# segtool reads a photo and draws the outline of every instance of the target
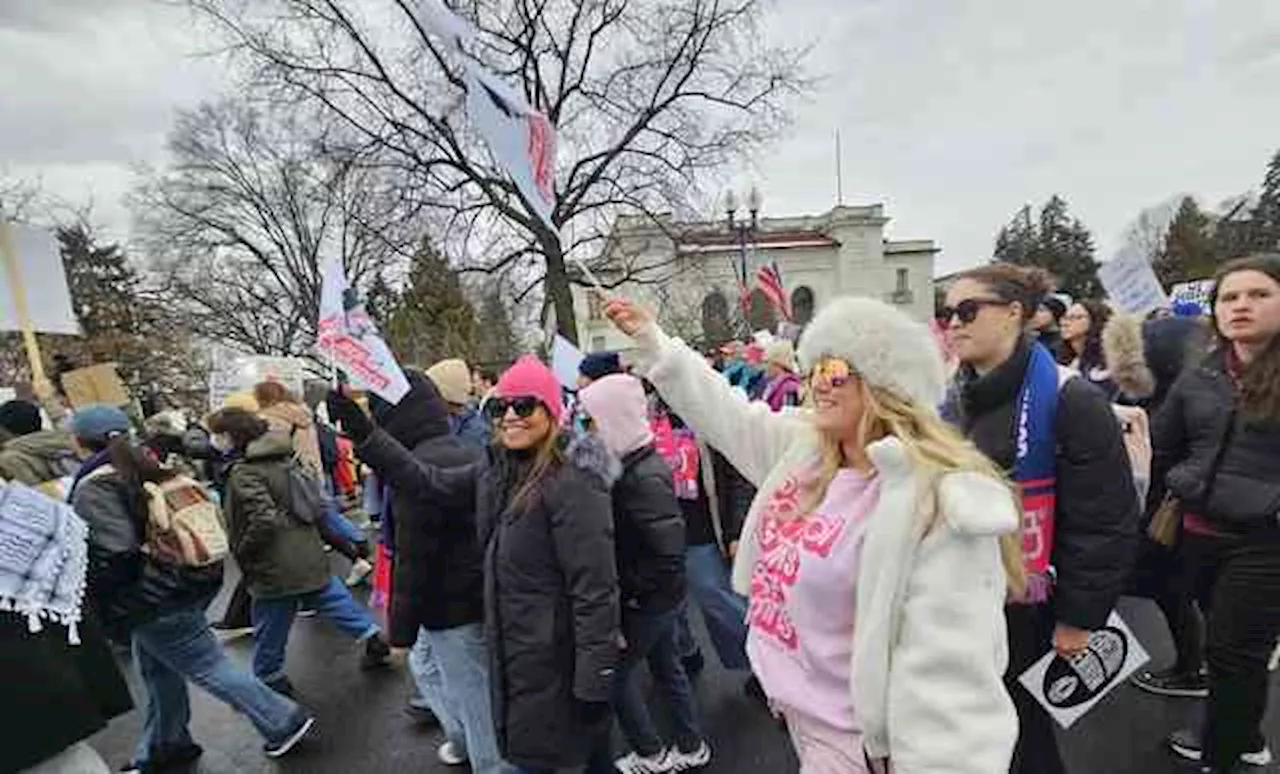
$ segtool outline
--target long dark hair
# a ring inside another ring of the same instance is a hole
[[[79,439],[81,444],[91,452],[106,452],[109,464],[114,468],[118,475],[131,489],[140,492],[145,483],[158,483],[174,478],[176,472],[164,466],[154,453],[144,447],[135,445],[127,434],[121,434],[104,441]]]
[[[1280,421],[1280,336],[1274,336],[1260,354],[1244,367],[1240,380],[1240,407],[1243,414],[1250,418],[1274,421]],[[1220,347],[1226,352],[1232,345],[1217,324],[1217,311],[1218,291],[1223,280],[1230,275],[1245,271],[1255,271],[1266,275],[1280,285],[1280,253],[1261,253],[1230,261],[1217,272],[1210,300],[1215,320],[1215,330]]]
[[[1086,334],[1083,347],[1079,356],[1079,365],[1082,372],[1098,367],[1106,367],[1105,357],[1102,345],[1103,332],[1112,315],[1111,309],[1103,302],[1091,299],[1074,302],[1083,307],[1090,317],[1090,326]],[[1074,348],[1064,340],[1059,360],[1068,365],[1076,357]]]

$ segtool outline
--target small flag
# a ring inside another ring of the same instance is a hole
[[[392,404],[398,403],[410,389],[407,379],[365,308],[355,288],[350,288],[340,259],[335,258],[326,265],[323,277],[317,341],[318,354],[328,362],[345,371],[357,386],[374,393]]]
[[[783,318],[789,321],[791,320],[791,313],[786,293],[782,283],[780,272],[775,263],[761,265],[757,271],[756,282],[768,301],[775,307]]]

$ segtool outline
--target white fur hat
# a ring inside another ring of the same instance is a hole
[[[835,357],[847,360],[861,378],[871,385],[891,391],[920,405],[934,407],[942,402],[946,386],[946,372],[940,351],[929,329],[892,306],[870,298],[842,297],[834,300],[823,307],[805,330],[799,342],[798,357],[805,372],[824,357]]]

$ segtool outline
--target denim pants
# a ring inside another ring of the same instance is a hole
[[[471,770],[477,774],[499,774],[508,770],[500,757],[492,716],[488,669],[488,654],[482,625],[478,623],[443,630],[428,630],[421,627],[409,657],[410,669],[419,690],[440,722],[448,740],[468,758]]]
[[[700,609],[713,646],[723,667],[730,670],[750,670],[750,665],[745,650],[747,634],[747,600],[732,590],[727,564],[717,545],[713,543],[687,546],[685,562],[688,594]],[[681,648],[682,655],[686,655],[697,647],[689,628],[687,618],[681,615],[678,636],[680,641],[689,645]]]
[[[291,628],[300,606],[316,610],[317,614],[333,623],[340,631],[360,641],[365,640],[379,633],[380,629],[367,609],[357,603],[343,583],[335,577],[330,577],[328,585],[317,591],[304,594],[264,600],[254,600],[252,609],[255,643],[253,662],[254,673],[262,680],[270,681],[283,677],[286,647]]]
[[[680,658],[676,642],[677,623],[681,616],[679,608],[655,614],[627,610],[623,611],[623,629],[626,645],[614,684],[613,701],[620,729],[634,751],[648,758],[661,751],[665,746],[655,727],[636,673],[638,665],[647,661],[654,683],[659,686],[671,713],[676,745],[682,752],[692,752],[702,744],[703,738],[697,721],[691,685]]]
[[[249,672],[232,663],[209,629],[203,605],[196,605],[167,615],[137,627],[132,634],[133,657],[147,694],[147,706],[142,735],[134,754],[135,763],[148,762],[152,750],[192,743],[188,727],[191,715],[187,681],[194,683],[247,717],[267,742],[282,742],[296,727],[304,713],[295,703],[273,691]]]

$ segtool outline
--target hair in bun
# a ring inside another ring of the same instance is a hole
[[[1010,303],[1017,302],[1021,305],[1023,320],[1030,320],[1046,297],[1056,290],[1056,281],[1052,275],[1042,268],[1021,266],[1006,262],[994,262],[961,273],[957,279],[967,279],[985,285],[991,293],[1003,301]]]

